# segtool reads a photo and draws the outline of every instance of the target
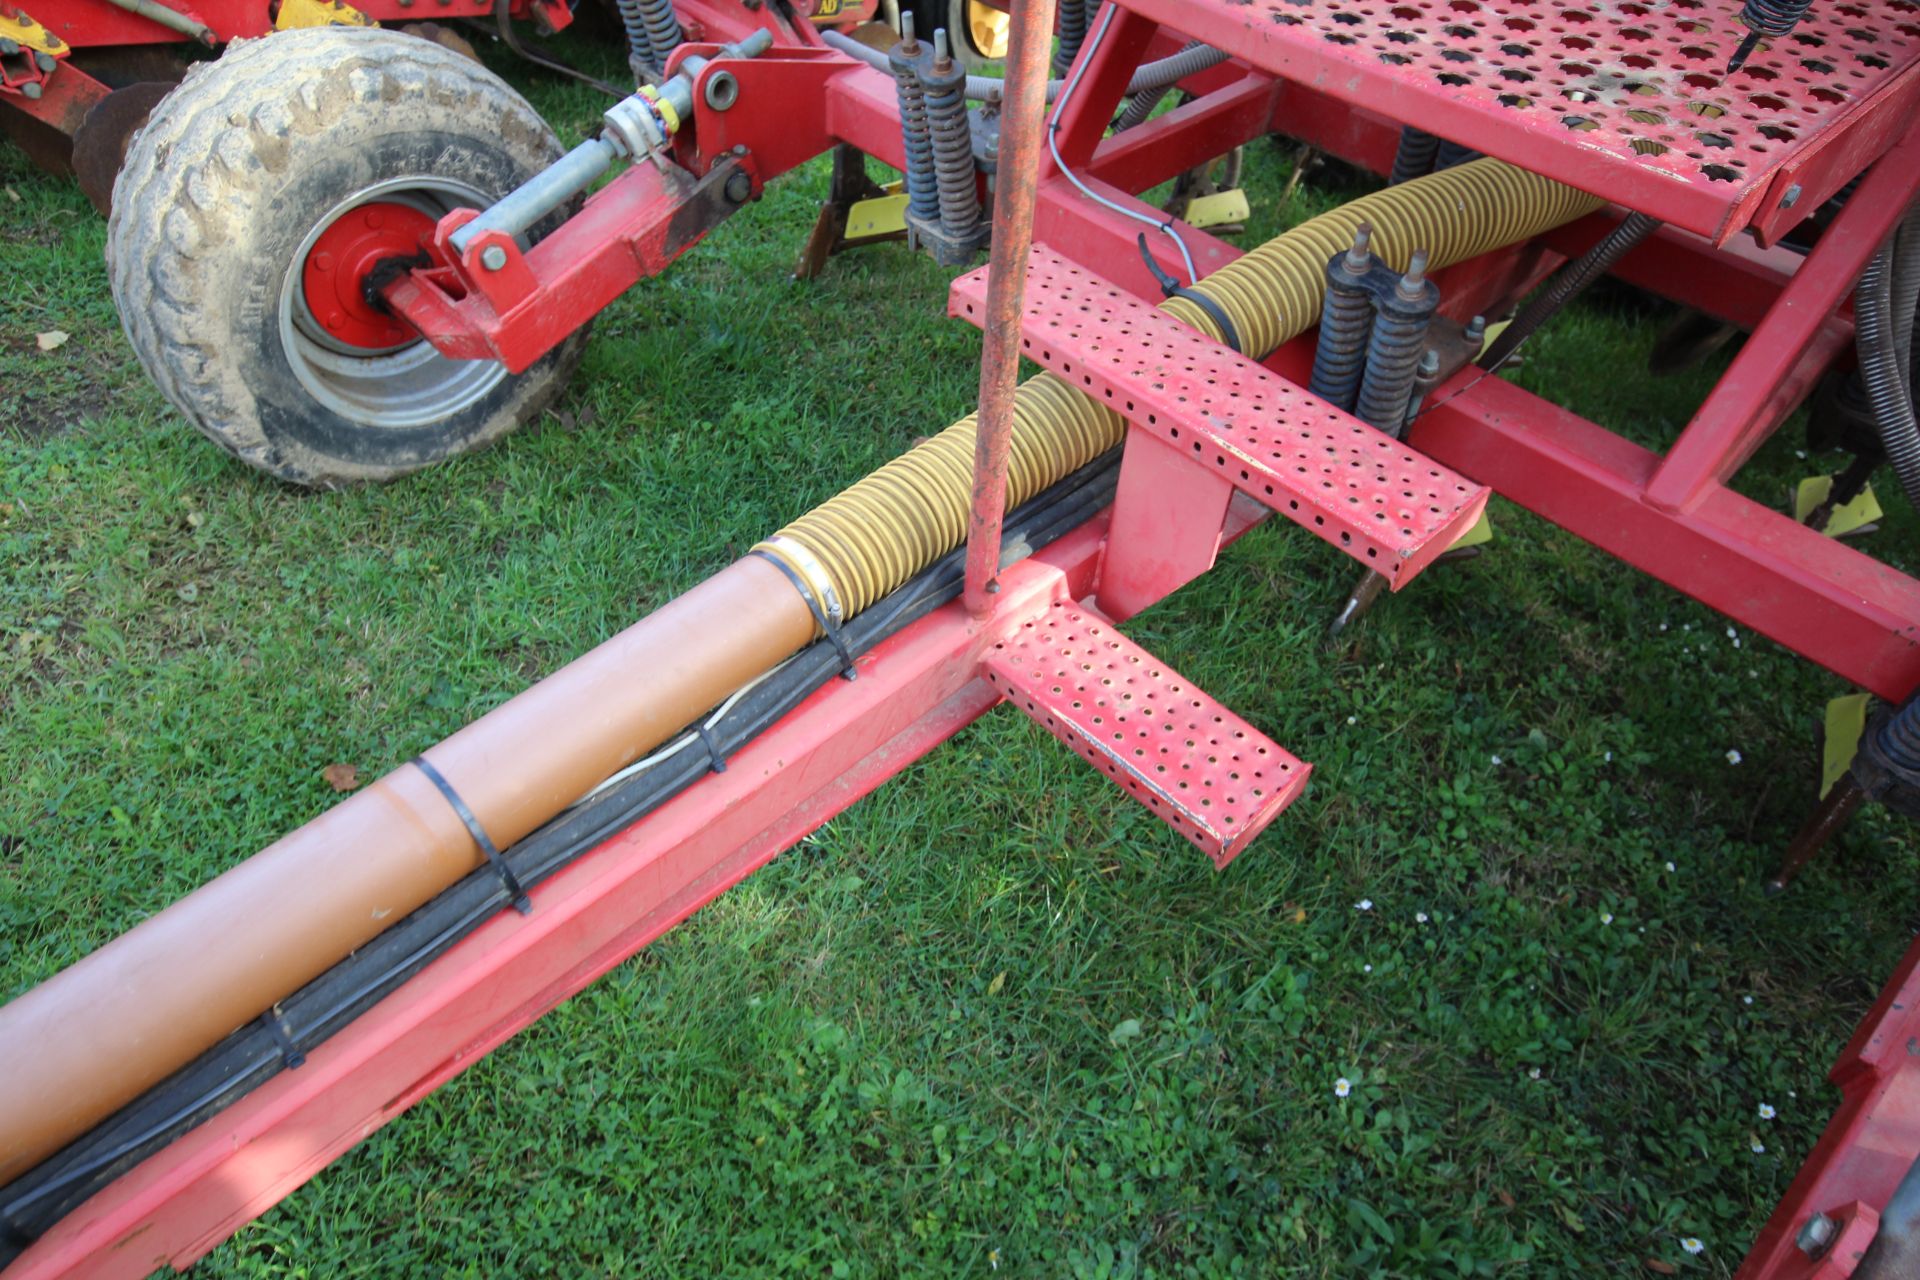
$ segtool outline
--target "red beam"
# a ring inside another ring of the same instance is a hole
[[[1716,484],[1686,512],[1663,510],[1644,500],[1661,461],[1658,455],[1498,378],[1484,378],[1465,391],[1453,391],[1478,376],[1471,369],[1435,392],[1434,405],[1414,422],[1412,445],[1601,548],[1881,697],[1899,702],[1920,683],[1920,581]]]

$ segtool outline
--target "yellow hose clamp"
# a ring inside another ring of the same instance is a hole
[[[759,543],[758,547],[778,557],[797,573],[812,592],[827,616],[836,625],[844,620],[843,608],[826,569],[808,549],[797,541],[780,535],[776,535]]]

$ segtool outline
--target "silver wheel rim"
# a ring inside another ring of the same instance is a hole
[[[403,429],[427,426],[453,416],[486,396],[508,376],[505,367],[494,360],[450,360],[421,338],[370,355],[330,337],[314,317],[306,299],[302,267],[321,234],[352,209],[375,200],[412,205],[435,219],[457,207],[485,208],[492,200],[468,185],[430,177],[400,177],[373,184],[340,201],[313,225],[289,261],[279,303],[279,334],[288,365],[304,389],[321,405],[354,424],[379,429]]]

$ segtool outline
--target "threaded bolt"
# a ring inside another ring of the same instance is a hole
[[[1477,345],[1484,340],[1487,324],[1486,318],[1482,315],[1474,315],[1469,321],[1464,332],[1466,339]]]
[[[1366,272],[1370,263],[1370,241],[1373,228],[1369,223],[1363,222],[1356,227],[1352,246],[1348,253],[1345,264],[1348,271],[1357,274]]]
[[[1418,366],[1418,371],[1421,376],[1430,378],[1438,374],[1440,364],[1439,355],[1436,349],[1429,348],[1423,353]]]
[[[900,16],[901,51],[909,57],[916,56],[920,50],[916,37],[914,20],[911,13],[903,11]]]
[[[952,70],[952,59],[948,33],[943,27],[934,32],[934,72],[945,75]]]
[[[480,256],[480,261],[483,268],[489,271],[499,271],[507,264],[507,255],[503,247],[496,244],[485,246]]]
[[[1399,295],[1408,302],[1417,301],[1422,297],[1429,255],[1425,249],[1416,249],[1413,254],[1407,271],[1402,277],[1397,288]]]

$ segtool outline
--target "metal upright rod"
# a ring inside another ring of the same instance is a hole
[[[1010,7],[1011,30],[1001,114],[1000,141],[994,195],[987,302],[979,388],[976,447],[964,596],[969,614],[983,618],[991,609],[1000,552],[1026,281],[1040,163],[1056,0],[1015,0]]]

